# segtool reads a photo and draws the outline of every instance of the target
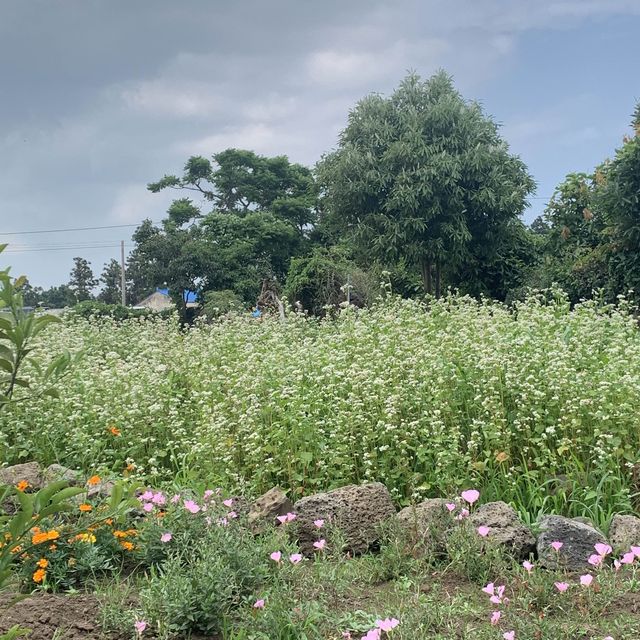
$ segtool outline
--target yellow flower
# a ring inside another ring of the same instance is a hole
[[[29,482],[25,480],[21,480],[21,481],[17,483],[16,487],[19,491],[24,492],[27,488],[31,487],[30,486]]]
[[[96,536],[91,533],[82,533],[77,535],[76,535],[73,540],[91,544],[96,542]]]
[[[118,538],[119,539],[123,539],[127,537],[128,535],[128,533],[124,531],[118,530],[117,530],[113,532],[114,537]]]
[[[95,486],[101,482],[101,478],[97,475],[93,475],[87,480],[87,484],[91,486]]]
[[[34,582],[39,583],[43,581],[46,576],[46,571],[42,568],[38,568],[34,573],[32,577]]]
[[[48,567],[49,563],[49,562],[46,558],[42,558],[35,564],[42,569],[46,569]]]
[[[88,512],[92,511],[93,507],[90,504],[84,503],[79,506],[79,510],[82,512]]]

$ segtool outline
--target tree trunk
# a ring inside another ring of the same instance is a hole
[[[423,286],[426,293],[430,295],[433,293],[432,270],[432,263],[425,259],[422,259],[420,264],[421,268],[421,273],[423,282]]]
[[[438,300],[441,296],[441,265],[440,260],[437,260],[435,266],[435,296]]]

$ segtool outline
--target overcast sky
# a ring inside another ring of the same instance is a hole
[[[286,154],[294,161],[312,165],[334,145],[350,108],[369,92],[389,93],[410,69],[426,77],[444,67],[465,97],[479,100],[499,124],[513,151],[522,156],[539,185],[526,221],[540,213],[557,183],[570,171],[587,171],[615,150],[628,128],[635,101],[640,98],[637,66],[640,59],[640,0],[235,0],[0,0],[0,233],[139,223],[145,216],[160,221],[172,195],[147,193],[145,184],[167,173],[178,173],[190,154],[210,155],[228,147],[248,148],[267,155]],[[0,241],[12,243],[0,263],[13,265],[13,274],[26,273],[34,284],[45,286],[67,282],[74,255],[88,257],[97,273],[109,258],[118,256],[118,241],[130,240],[133,226],[119,229],[23,235],[0,235]]]

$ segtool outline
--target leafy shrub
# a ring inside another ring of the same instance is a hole
[[[97,301],[89,300],[76,304],[68,313],[70,317],[77,317],[87,319],[94,317],[109,317],[118,320],[123,320],[132,318],[145,317],[149,316],[152,312],[146,309],[134,309],[118,304],[109,304]]]
[[[207,291],[204,296],[203,314],[209,319],[214,319],[232,312],[241,312],[245,307],[243,300],[234,292],[230,290],[221,290],[219,291]]]

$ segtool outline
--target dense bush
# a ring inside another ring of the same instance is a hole
[[[532,514],[551,509],[578,514],[592,509],[602,519],[610,510],[627,511],[637,490],[636,481],[640,434],[637,428],[637,408],[640,402],[640,337],[635,319],[622,302],[616,309],[591,302],[571,308],[558,293],[529,299],[511,310],[497,303],[452,297],[425,305],[414,301],[392,300],[368,310],[343,312],[339,319],[318,321],[291,314],[284,325],[266,316],[259,321],[245,315],[183,331],[173,319],[141,318],[120,322],[106,316],[59,326],[48,335],[53,353],[65,348],[84,350],[84,356],[69,375],[59,401],[39,397],[28,406],[14,407],[0,418],[0,446],[4,445],[8,463],[34,457],[45,463],[57,460],[92,471],[101,465],[118,472],[133,463],[138,474],[153,478],[187,477],[260,491],[278,483],[299,494],[374,478],[387,484],[398,501],[447,493],[473,481],[487,497],[511,500]]]

